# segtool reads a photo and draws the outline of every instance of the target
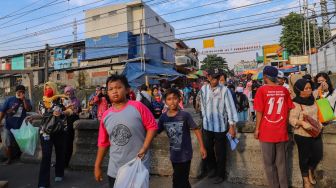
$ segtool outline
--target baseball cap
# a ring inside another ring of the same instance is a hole
[[[278,76],[276,77],[281,78],[285,78],[285,74],[281,71],[278,71]]]
[[[19,91],[26,91],[25,87],[22,85],[17,85],[16,88],[15,92],[16,90],[16,92]]]
[[[263,70],[263,74],[267,76],[272,78],[276,78],[278,75],[278,71],[279,73],[278,69],[272,66],[265,66]]]
[[[208,74],[214,78],[221,76],[223,74],[224,74],[223,70],[218,68],[213,68],[215,69],[210,69],[208,70]]]

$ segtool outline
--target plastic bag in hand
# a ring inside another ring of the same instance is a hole
[[[27,123],[24,120],[20,128],[21,129],[12,129],[10,130],[13,134],[16,141],[19,147],[22,152],[30,155],[34,155],[38,141],[39,134],[38,132],[38,128],[31,125],[31,123]]]
[[[149,173],[147,169],[142,163],[141,159],[137,157],[124,165],[118,170],[118,172],[114,186],[114,188],[148,188],[149,186]]]

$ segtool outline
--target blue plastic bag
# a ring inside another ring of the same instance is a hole
[[[230,146],[232,151],[235,150],[239,142],[240,141],[236,138],[233,138],[230,133],[228,133],[226,134],[228,141],[229,139]]]
[[[39,130],[38,128],[31,125],[31,123],[27,123],[24,120],[20,128],[21,129],[12,129],[10,130],[13,134],[16,141],[19,147],[22,152],[33,156],[35,152],[38,141],[39,134],[38,131]]]

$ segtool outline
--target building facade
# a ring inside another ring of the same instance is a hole
[[[173,39],[175,39],[175,29],[156,13],[147,5],[138,1],[133,1],[135,2],[102,7],[85,11],[85,40],[79,42],[52,47],[48,51],[48,60],[49,64],[48,73],[49,79],[62,84],[70,84],[75,86],[88,87],[98,85],[104,85],[107,76],[111,74],[122,73],[126,63],[131,63],[133,60],[138,62],[142,59],[146,63],[150,63],[156,66],[175,66],[175,50],[173,45]],[[45,80],[46,49],[42,49],[35,51],[22,53],[0,58],[1,68],[5,70],[14,70],[27,69],[34,70],[34,85],[38,85],[46,81]],[[1,80],[9,79],[14,75],[0,75]],[[13,80],[11,84],[0,84],[13,86]]]

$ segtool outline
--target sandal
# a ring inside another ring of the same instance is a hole
[[[318,182],[316,180],[315,177],[313,170],[310,170],[309,168],[309,177],[308,175],[310,183],[314,185]]]
[[[313,186],[310,181],[308,177],[303,177],[303,188],[313,188]]]

